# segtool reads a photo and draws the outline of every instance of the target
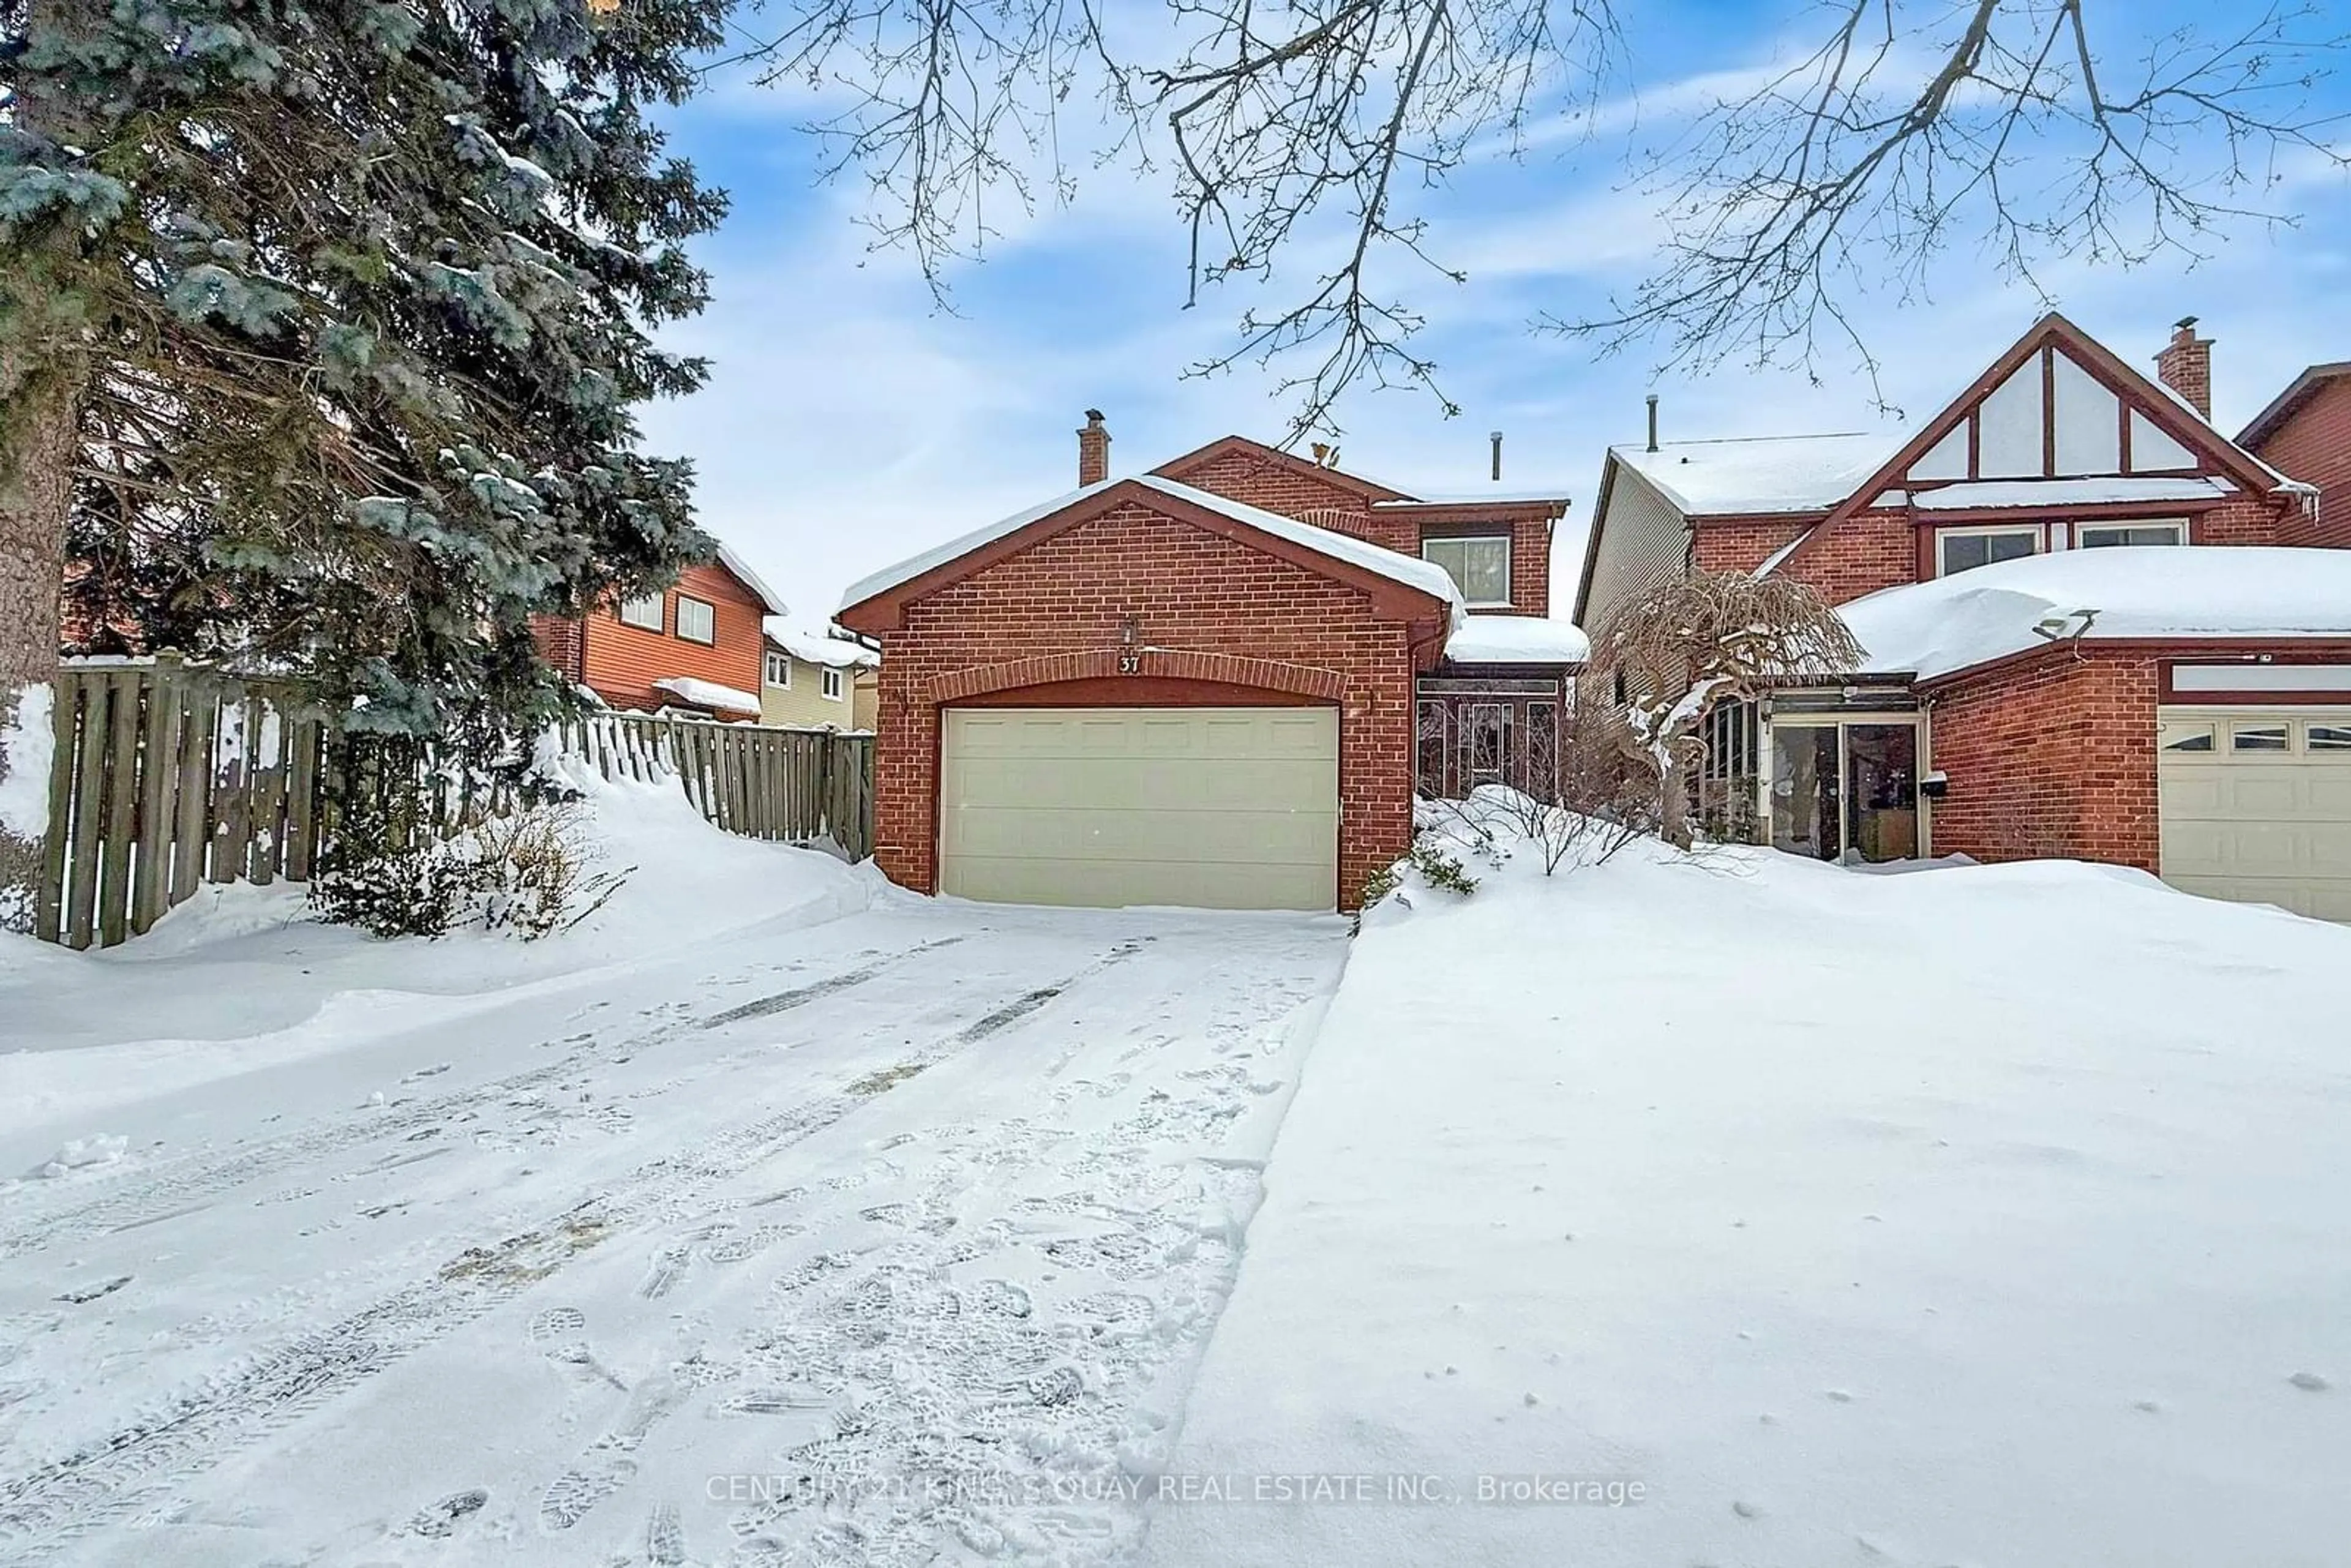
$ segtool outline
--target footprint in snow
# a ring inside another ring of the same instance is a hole
[[[2319,1375],[2305,1370],[2294,1374],[2286,1380],[2294,1386],[2306,1392],[2326,1392],[2332,1387],[2329,1380]]]
[[[611,1461],[593,1471],[568,1470],[550,1484],[540,1503],[541,1525],[550,1532],[561,1532],[575,1527],[599,1503],[620,1489],[634,1471],[633,1462],[623,1458]]]
[[[488,1501],[488,1491],[478,1489],[470,1489],[451,1495],[420,1511],[402,1528],[402,1533],[434,1539],[445,1539],[452,1535],[461,1522],[479,1511]]]
[[[677,1504],[665,1502],[657,1506],[649,1518],[647,1527],[647,1558],[659,1568],[674,1568],[685,1563],[686,1557],[681,1511]]]

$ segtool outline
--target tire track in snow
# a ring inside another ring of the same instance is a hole
[[[222,1159],[200,1152],[153,1166],[145,1176],[78,1206],[35,1217],[0,1238],[0,1261],[47,1248],[182,1218],[207,1207],[214,1199],[292,1166],[306,1166],[371,1143],[432,1131],[480,1105],[500,1102],[577,1074],[600,1058],[630,1057],[685,1034],[789,1011],[865,984],[912,959],[965,940],[960,935],[925,943],[828,978],[697,1019],[674,1019],[632,1034],[613,1046],[600,1046],[590,1038],[557,1060],[466,1090],[388,1107],[380,1113],[349,1116],[271,1139]]]
[[[650,1161],[603,1194],[493,1247],[469,1249],[437,1270],[339,1322],[223,1373],[155,1407],[143,1418],[19,1477],[0,1478],[0,1544],[23,1543],[29,1552],[0,1552],[9,1563],[31,1563],[143,1505],[155,1494],[192,1479],[554,1275],[580,1255],[622,1234],[672,1222],[697,1209],[696,1198],[708,1187],[837,1123],[889,1088],[1042,1007],[1060,993],[1134,955],[1152,938],[1124,941],[1058,984],[1025,993],[882,1073],[717,1133],[691,1153]],[[555,1512],[580,1517],[627,1476],[600,1489],[601,1473],[549,1489],[566,1492]],[[896,963],[944,944],[935,943],[900,954]],[[627,1444],[613,1469],[624,1468]]]

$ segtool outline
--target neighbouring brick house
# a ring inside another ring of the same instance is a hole
[[[1550,533],[1567,503],[1557,496],[1428,499],[1235,436],[1137,476],[1110,477],[1107,432],[1095,413],[1079,434],[1081,489],[879,572],[851,589],[836,621],[882,645],[875,858],[892,879],[918,890],[1023,902],[1352,908],[1367,880],[1409,846],[1416,781],[1435,791],[1537,775],[1551,766],[1581,633],[1547,617]]]
[[[1709,716],[1706,791],[1712,811],[1761,841],[1800,854],[1875,861],[1959,852],[1986,861],[2068,855],[2138,866],[2193,890],[2351,919],[2351,554],[2310,547],[2349,543],[2322,489],[2344,462],[2339,379],[2320,366],[2236,443],[2210,423],[2210,342],[2182,321],[2148,379],[2056,314],[2037,323],[1929,421],[1903,434],[1659,443],[1615,447],[1607,455],[1575,612],[1595,629],[1646,585],[1689,569],[1790,573],[1838,604],[1867,653],[1865,668],[1781,687],[1765,702]]]
[[[2351,549],[2351,361],[2310,366],[2240,434],[2237,444],[2286,475],[2320,487],[2319,502],[2306,536],[2292,542]]]
[[[580,617],[538,617],[533,628],[542,658],[614,708],[654,711],[668,707],[736,721],[761,716],[766,617],[787,615],[787,607],[733,551],[722,548],[716,561],[687,569],[672,590],[614,604]]]

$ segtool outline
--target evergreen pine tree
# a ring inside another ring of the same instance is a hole
[[[46,621],[0,651],[0,706],[52,663],[68,510],[81,609],[152,643],[238,655],[298,673],[358,727],[431,735],[545,716],[562,693],[533,656],[528,618],[658,584],[712,548],[692,524],[687,465],[638,452],[635,405],[699,386],[705,367],[653,347],[650,329],[703,306],[706,281],[680,246],[722,216],[724,201],[664,151],[648,112],[693,90],[693,57],[719,41],[724,0],[627,0],[610,16],[558,0],[0,0],[0,607],[46,603]]]

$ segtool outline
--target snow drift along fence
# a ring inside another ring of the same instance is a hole
[[[83,660],[60,671],[54,687],[54,754],[35,934],[76,948],[118,946],[208,883],[304,882],[333,850],[338,821],[397,799],[405,809],[392,815],[427,836],[443,836],[510,804],[436,767],[425,748],[365,737],[338,736],[287,683],[239,677],[166,653],[151,660]],[[798,843],[829,838],[854,860],[870,852],[872,817],[872,737],[633,715],[600,714],[560,727],[559,740],[609,779],[675,777],[704,817],[731,832]]]

